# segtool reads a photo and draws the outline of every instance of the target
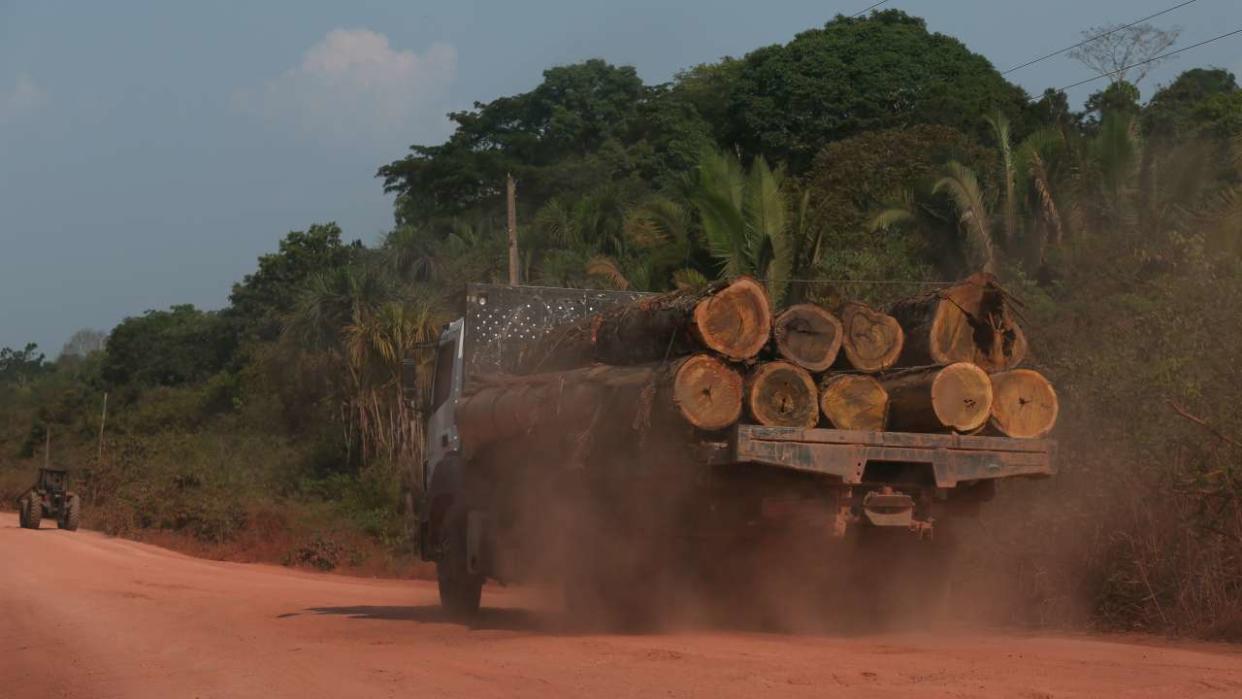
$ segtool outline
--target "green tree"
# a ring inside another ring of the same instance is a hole
[[[807,178],[812,228],[821,239],[819,254],[809,268],[830,279],[922,280],[951,278],[968,268],[958,234],[948,223],[954,214],[945,201],[927,195],[946,162],[955,161],[971,164],[981,172],[996,171],[996,155],[961,132],[944,126],[921,125],[905,129],[891,129],[865,133],[827,145],[821,152]],[[921,220],[920,226],[872,226],[877,211],[902,209]]]
[[[774,303],[781,304],[792,276],[795,248],[790,229],[790,210],[783,169],[770,167],[763,157],[756,158],[747,170],[735,155],[709,150],[704,153],[696,170],[696,176],[690,199],[698,214],[707,248],[717,263],[721,276],[750,274],[764,280]]]
[[[982,137],[986,131],[975,115],[999,110],[1012,115],[1025,114],[1026,93],[1004,80],[983,56],[972,53],[957,39],[928,31],[924,21],[895,9],[855,19],[838,16],[822,28],[801,32],[789,44],[766,47],[747,54],[736,68],[729,67],[730,82],[725,86],[726,120],[716,126],[720,142],[741,147],[745,153],[763,154],[772,162],[786,162],[795,174],[805,171],[825,144],[869,131],[923,124],[939,124]]]
[[[688,166],[710,132],[687,101],[664,86],[645,86],[632,66],[617,67],[597,59],[545,70],[542,83],[529,92],[476,104],[474,109],[449,115],[457,127],[447,142],[436,146],[413,145],[409,156],[379,168],[386,192],[395,193],[398,223],[420,223],[482,210],[500,210],[504,179],[508,173],[519,179],[521,207],[533,211],[555,196],[574,198],[608,183],[653,181],[663,174]]]
[[[125,318],[110,334],[101,369],[102,378],[111,385],[134,388],[160,386],[177,386],[203,381],[227,367],[236,349],[236,338],[229,323],[220,313],[201,311],[189,304],[172,306],[168,311],[151,310],[140,316]]]
[[[233,286],[228,315],[239,323],[243,337],[273,341],[280,334],[280,317],[292,309],[299,289],[314,275],[347,265],[362,253],[363,248],[359,240],[348,243],[341,242],[342,230],[334,223],[312,225],[305,231],[291,231],[281,241],[277,252],[263,255],[258,259],[258,269]]]
[[[7,347],[0,348],[0,384],[9,383],[20,385],[24,385],[51,369],[51,365],[46,362],[44,353],[39,352],[35,343],[28,343],[21,349],[15,349]]]
[[[1158,90],[1144,110],[1142,118],[1143,131],[1147,138],[1157,140],[1184,140],[1189,137],[1207,136],[1228,137],[1242,131],[1242,93],[1233,74],[1227,70],[1198,68],[1184,71],[1170,84]]]

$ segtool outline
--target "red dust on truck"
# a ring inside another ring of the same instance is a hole
[[[460,424],[458,406],[483,382],[503,381],[547,331],[641,296],[631,292],[475,285],[467,287],[464,317],[448,324],[437,342],[431,403],[427,415],[419,535],[422,557],[437,564],[441,605],[455,615],[472,615],[479,607],[484,581],[552,580],[563,586],[569,605],[588,605],[626,621],[638,619],[689,586],[706,589],[723,580],[735,585],[755,571],[742,570],[755,552],[788,552],[801,560],[830,560],[833,548],[884,554],[854,559],[846,576],[870,588],[887,577],[910,574],[894,560],[900,555],[919,561],[917,588],[934,591],[940,571],[934,563],[950,540],[954,521],[974,516],[1002,479],[1047,477],[1055,472],[1051,440],[968,435],[788,428],[738,424],[717,432],[690,431],[657,413],[639,390],[631,412],[603,423],[593,406],[600,398],[547,390],[536,415],[518,416],[503,440]],[[557,429],[531,429],[538,421],[554,422]]]

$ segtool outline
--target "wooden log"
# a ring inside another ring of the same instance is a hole
[[[992,384],[987,373],[976,365],[964,362],[941,367],[908,371],[880,378],[881,384],[889,395],[889,414],[888,429],[895,431],[920,432],[942,432],[946,431],[969,432],[980,428],[988,421],[993,400]]]
[[[834,428],[846,430],[883,431],[887,425],[889,396],[882,385],[872,376],[857,374],[835,374],[827,377],[820,385],[820,405],[822,413]]]
[[[743,380],[740,373],[721,359],[705,354],[696,354],[666,363],[626,367],[599,365],[567,371],[529,375],[485,377],[477,381],[478,388],[460,400],[455,411],[462,441],[473,448],[539,431],[579,432],[599,428],[600,415],[604,425],[619,429],[638,429],[671,417],[700,430],[717,431],[736,423],[742,412]]]
[[[818,423],[820,409],[815,381],[806,370],[792,363],[784,361],[772,361],[758,366],[747,376],[744,400],[750,416],[760,425],[770,426],[811,428]]]
[[[894,366],[902,352],[904,341],[904,333],[899,323],[891,316],[858,302],[848,302],[841,307],[838,313],[843,327],[842,353],[848,366],[867,373],[875,373]]]
[[[518,360],[518,371],[525,374],[570,369],[596,363],[628,365],[656,362],[709,349],[728,359],[740,361],[754,358],[769,340],[772,323],[770,302],[762,283],[745,276],[714,283],[702,289],[654,295],[612,307],[582,320],[553,330],[538,341]]]
[[[825,371],[836,361],[842,342],[843,331],[841,322],[825,309],[814,304],[807,303],[791,306],[776,317],[773,326],[773,339],[778,355],[814,373]]]
[[[992,374],[993,400],[991,410],[991,425],[1005,435],[1017,438],[1038,438],[1046,436],[1055,425],[1059,410],[1057,395],[1051,383],[1041,373],[1028,369],[1017,369]]]
[[[946,365],[958,362],[973,362],[988,371],[1003,371],[1015,367],[1025,358],[1028,348],[1026,336],[1018,322],[1012,299],[999,284],[995,276],[987,273],[978,273],[949,287],[898,302],[889,311],[905,329],[906,341],[900,362],[902,366]]]
[[[743,382],[741,374],[717,358],[703,354],[696,354],[676,362],[672,370],[671,395],[674,404],[687,423],[699,429],[711,431],[723,429],[737,422],[741,415],[742,408]]]

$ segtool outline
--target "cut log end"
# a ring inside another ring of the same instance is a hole
[[[1046,436],[1055,425],[1059,410],[1058,400],[1052,384],[1040,373],[1025,368],[992,374],[993,400],[991,411],[991,424],[1002,433],[1010,437],[1021,438],[1040,438]]]
[[[807,371],[791,363],[783,361],[775,361],[761,365],[752,372],[747,381],[745,401],[751,416],[757,423],[767,426],[812,428],[818,423],[820,406],[815,382]]]
[[[887,392],[877,380],[870,376],[862,375],[842,374],[831,376],[823,382],[820,391],[820,406],[824,415],[835,428],[845,430],[882,431],[886,428],[889,401]]]
[[[680,412],[691,425],[704,430],[718,430],[726,428],[738,420],[742,411],[743,381],[741,375],[722,361],[708,355],[698,354],[682,360],[675,370],[673,381],[673,399]]]
[[[1003,371],[1017,366],[1026,356],[1028,349],[1027,341],[1010,305],[1009,297],[993,275],[980,273],[970,277],[929,297],[927,303],[931,313],[931,326],[928,332],[926,353],[933,363],[974,362],[988,371]]]
[[[693,324],[698,337],[705,347],[733,360],[745,360],[756,356],[768,341],[772,327],[772,315],[769,300],[765,289],[757,280],[747,277],[738,277],[723,289],[699,302],[693,310]]]
[[[814,304],[798,304],[787,309],[776,318],[773,329],[773,336],[777,351],[782,357],[812,372],[821,372],[827,369],[836,361],[842,342],[843,331],[841,322],[826,310]]]
[[[933,411],[941,424],[960,432],[973,431],[984,425],[989,419],[993,400],[992,383],[986,372],[976,365],[963,362],[945,367],[937,373],[931,387],[931,399]]]
[[[892,367],[901,355],[904,339],[903,330],[895,318],[861,303],[852,302],[844,305],[840,312],[843,333],[842,350],[851,367],[872,374]]]

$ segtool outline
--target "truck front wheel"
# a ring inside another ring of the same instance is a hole
[[[453,618],[470,618],[479,611],[484,577],[469,572],[467,557],[467,515],[465,507],[453,506],[447,514],[440,528],[440,557],[436,564],[438,587],[441,606]]]

